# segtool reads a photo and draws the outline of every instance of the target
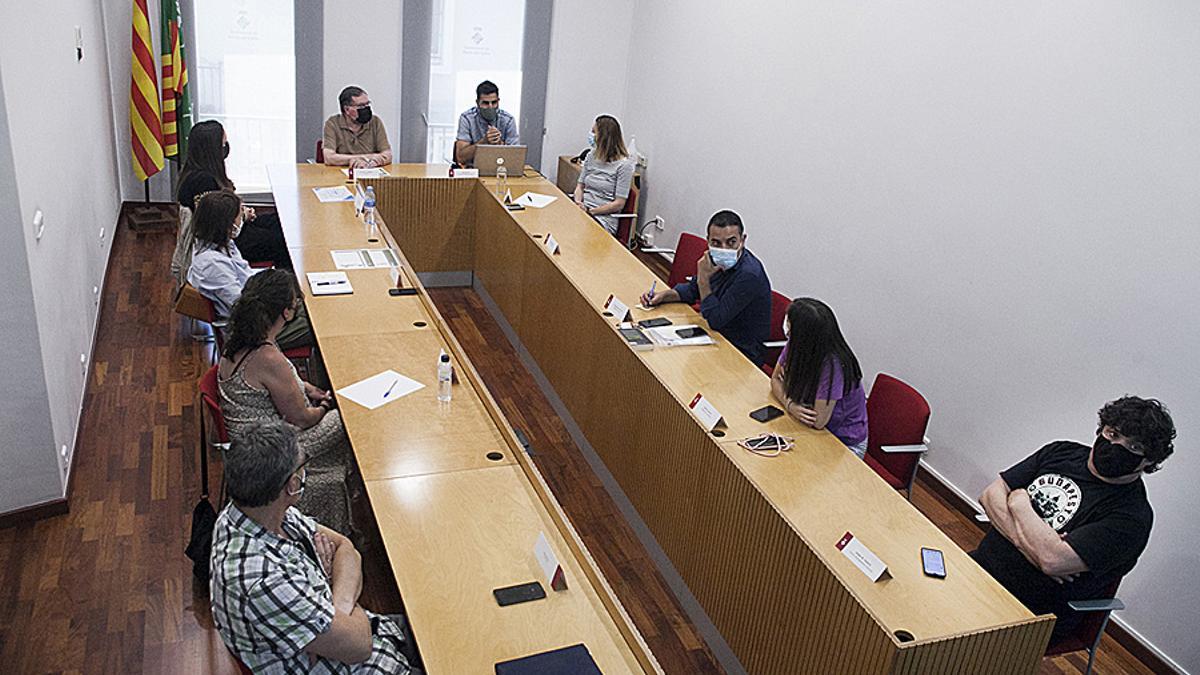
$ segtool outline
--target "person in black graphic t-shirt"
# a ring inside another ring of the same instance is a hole
[[[1175,429],[1169,413],[1159,401],[1129,396],[1108,403],[1100,410],[1097,435],[1092,447],[1070,441],[1054,441],[1004,472],[984,491],[980,501],[993,526],[971,556],[1035,614],[1054,613],[1057,618],[1052,641],[1071,634],[1080,617],[1066,605],[1069,601],[1095,599],[1134,567],[1148,540],[1153,514],[1141,476],[1158,470],[1165,459],[1172,454]]]

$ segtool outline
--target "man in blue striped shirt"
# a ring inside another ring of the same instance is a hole
[[[498,87],[490,81],[485,80],[477,86],[476,106],[460,114],[455,146],[455,160],[462,165],[472,166],[478,145],[520,145],[519,131],[515,117],[499,107]]]

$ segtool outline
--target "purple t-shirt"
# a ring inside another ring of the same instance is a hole
[[[833,356],[824,366],[816,395],[817,400],[826,400],[834,402],[832,413],[825,427],[845,445],[854,446],[867,439],[868,432],[866,406],[866,398],[861,381],[853,383],[848,394],[844,394],[844,377],[840,362]],[[776,368],[785,368],[787,352],[786,346],[778,360]]]

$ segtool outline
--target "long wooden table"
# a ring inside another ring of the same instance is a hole
[[[394,286],[390,270],[349,270],[353,295],[304,298],[332,385],[338,389],[390,368],[427,385],[422,389],[372,411],[342,399],[340,408],[412,629],[429,673],[489,673],[498,662],[583,642],[604,673],[662,671],[474,370],[402,255],[404,284],[418,287],[418,295],[390,296],[387,291]],[[330,250],[396,245],[385,227],[382,242],[371,244],[350,203],[319,204],[311,188],[341,184],[341,172],[323,166],[270,166],[269,170],[275,201],[301,284],[306,290],[305,272],[335,270]],[[539,533],[544,533],[563,567],[570,587],[557,593],[546,584],[533,552]],[[491,590],[542,578],[548,598],[502,608],[494,600]],[[441,349],[451,354],[460,378],[449,404],[436,400],[436,361]],[[395,174],[426,176],[425,167],[388,167]]]
[[[529,190],[559,197],[546,208],[509,213],[495,198],[495,179],[467,180],[438,177],[445,167],[404,166],[388,168],[395,177],[363,181],[375,187],[382,218],[417,273],[468,273],[497,306],[709,616],[750,672],[1030,673],[1036,669],[1053,625],[1053,616],[1034,616],[921,514],[827,432],[811,430],[786,417],[763,425],[748,419],[749,412],[770,402],[768,378],[719,335],[714,346],[633,352],[601,307],[611,293],[633,306],[655,277],[543,177],[509,178],[514,198]],[[845,532],[851,532],[889,566],[890,576],[873,583],[834,547]],[[739,449],[735,440],[770,430],[796,438],[796,449],[777,458],[758,457]],[[726,418],[728,429],[708,434],[685,405],[702,392]],[[941,581],[922,575],[919,550],[923,545],[944,550],[948,575]],[[677,323],[704,321],[689,308],[677,305],[633,312],[636,319],[668,315]],[[550,255],[541,244],[549,233],[561,244],[560,254]],[[310,307],[318,335],[322,336],[321,311]],[[300,176],[328,175],[302,166]]]

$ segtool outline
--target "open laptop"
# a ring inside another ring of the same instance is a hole
[[[496,176],[497,158],[504,158],[503,166],[505,166],[510,177],[523,175],[526,157],[527,145],[477,145],[474,164],[479,171],[479,176]]]

